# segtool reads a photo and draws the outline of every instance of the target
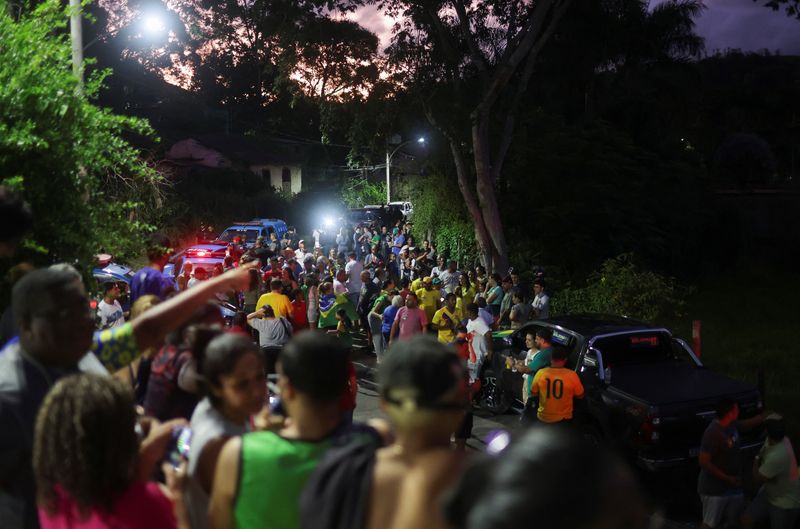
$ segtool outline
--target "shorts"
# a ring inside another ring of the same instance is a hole
[[[738,526],[739,518],[743,509],[744,498],[742,493],[723,496],[709,496],[701,495],[703,524],[713,529],[720,529],[726,526]]]
[[[792,509],[788,509],[780,508],[770,504],[762,487],[747,508],[745,514],[755,525],[761,525],[768,520],[770,529],[792,529],[800,516],[800,508]]]

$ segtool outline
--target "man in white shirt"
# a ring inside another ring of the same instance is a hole
[[[347,280],[345,284],[347,288],[347,296],[356,307],[362,286],[361,274],[363,270],[363,263],[357,260],[355,252],[350,252],[348,255],[348,261],[345,266],[345,271],[347,275]]]
[[[295,255],[296,262],[303,263],[306,255],[310,255],[306,250],[305,245],[305,241],[301,239],[298,243],[298,248],[294,251]]]
[[[104,285],[104,297],[98,305],[97,313],[100,320],[100,329],[106,329],[120,326],[125,323],[125,319],[122,307],[118,300],[121,293],[119,285],[115,282],[106,282]]]
[[[545,292],[545,284],[543,279],[535,279],[533,286],[534,298],[532,303],[533,313],[533,319],[545,319],[549,318],[549,305],[550,301],[549,296]]]
[[[456,288],[459,286],[459,281],[461,273],[457,269],[457,264],[455,260],[450,260],[448,263],[448,268],[439,272],[438,276],[442,282],[442,288],[446,294],[454,293]]]
[[[484,360],[492,354],[492,333],[491,329],[479,315],[479,309],[477,305],[473,303],[467,306],[467,312],[468,322],[466,327],[467,331],[467,338],[469,346],[469,357],[467,362],[467,366],[471,384],[479,378],[480,369]]]

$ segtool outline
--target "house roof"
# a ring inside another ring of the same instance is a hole
[[[208,134],[197,137],[196,140],[202,145],[215,150],[219,152],[232,160],[244,163],[248,165],[296,165],[306,162],[308,158],[308,150],[306,145],[295,142],[273,138],[257,138],[249,136],[237,135]]]

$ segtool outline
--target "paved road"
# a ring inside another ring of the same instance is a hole
[[[697,527],[700,517],[699,502],[695,492],[696,473],[663,473],[656,475],[637,471],[638,478],[650,502],[653,515],[652,529],[684,529]],[[373,418],[387,418],[380,408],[375,378],[376,369],[374,356],[359,348],[356,352],[354,362],[359,378],[359,391],[354,418],[358,421],[363,421]],[[491,431],[501,429],[509,430],[513,434],[518,433],[519,415],[512,413],[495,416],[476,410],[474,419],[473,436],[467,443],[468,447],[481,452],[485,447],[484,440]]]

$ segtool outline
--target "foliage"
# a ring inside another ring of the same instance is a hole
[[[145,121],[116,115],[93,104],[107,72],[97,72],[87,79],[84,98],[76,93],[77,82],[72,73],[69,37],[65,27],[68,18],[56,0],[49,0],[15,22],[4,9],[0,16],[0,167],[4,180],[20,188],[33,209],[35,217],[31,246],[39,246],[47,255],[39,260],[80,261],[87,264],[100,249],[128,258],[140,250],[141,237],[153,228],[150,222],[161,205],[161,177],[127,141],[132,134],[152,137],[153,131]]]
[[[763,2],[763,5],[775,11],[780,10],[782,6],[785,10],[787,16],[794,17],[800,20],[800,0],[752,0],[756,2]]]
[[[198,168],[187,174],[173,178],[174,184],[167,201],[174,206],[168,222],[176,239],[191,238],[200,225],[213,226],[214,232],[219,233],[228,225],[234,221],[248,220],[252,218],[285,218],[288,201],[277,192],[263,176],[255,174],[247,170]]]
[[[697,226],[702,223],[697,180],[702,173],[698,163],[690,157],[667,158],[638,147],[624,134],[602,123],[567,126],[547,114],[533,112],[522,115],[527,125],[520,128],[521,147],[514,151],[508,171],[511,177],[501,201],[514,253],[521,253],[517,248],[530,250],[536,262],[513,260],[513,266],[536,264],[560,267],[569,279],[585,276],[605,259],[627,252],[634,252],[653,269],[677,273],[696,266],[685,258],[697,252]],[[525,178],[531,168],[535,168],[537,179]]]
[[[463,265],[470,265],[478,261],[478,250],[474,235],[474,230],[462,201],[459,198],[459,191],[453,179],[443,175],[434,175],[426,177],[417,177],[410,180],[408,187],[411,191],[410,197],[414,207],[412,219],[416,236],[419,241],[429,238],[436,248],[438,253],[442,253],[458,260]],[[437,182],[436,186],[431,184]]]
[[[386,190],[385,182],[375,183],[371,183],[366,177],[360,176],[345,178],[340,193],[342,201],[347,208],[357,208],[372,204],[385,204]]]
[[[734,134],[725,140],[718,149],[714,157],[715,175],[718,179],[744,187],[748,185],[764,186],[772,180],[775,174],[775,159],[769,145],[761,138],[752,134]]]
[[[553,312],[557,314],[590,312],[622,315],[647,322],[655,322],[674,319],[680,316],[685,304],[686,290],[678,285],[676,280],[636,266],[632,254],[624,254],[605,261],[600,268],[589,276],[586,286],[581,288],[568,287],[555,294],[552,300]]]

